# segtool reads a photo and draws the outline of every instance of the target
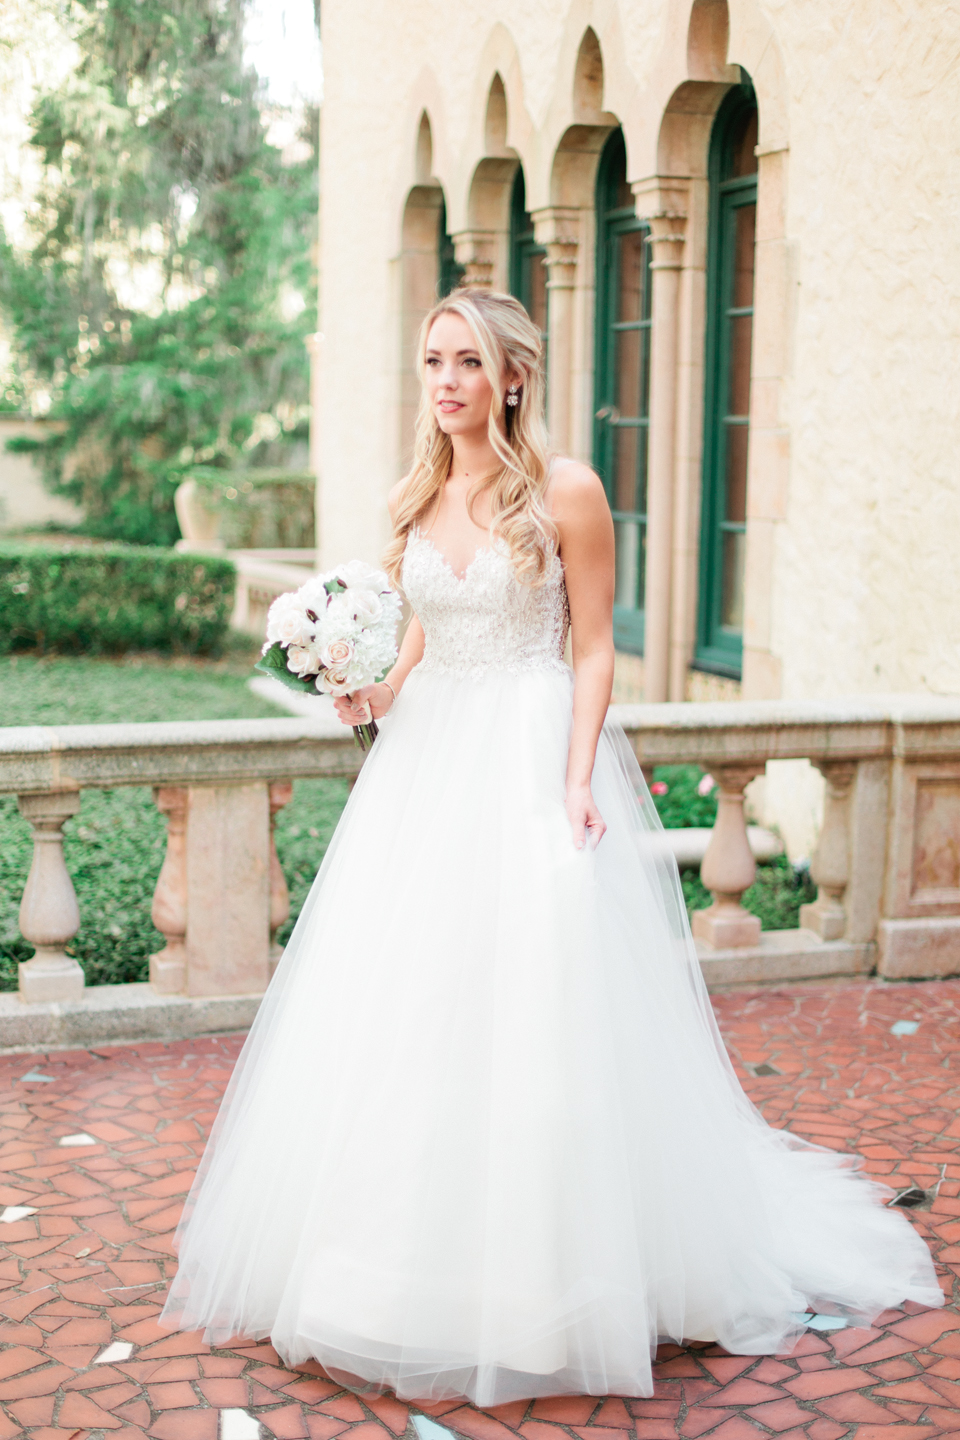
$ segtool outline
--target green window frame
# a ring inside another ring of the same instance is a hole
[[[746,533],[746,496],[750,422],[750,389],[754,294],[757,175],[756,147],[758,116],[754,87],[747,81],[729,92],[717,113],[712,130],[709,160],[709,221],[707,271],[704,416],[698,631],[694,662],[696,668],[740,679],[742,668],[744,572]]]
[[[447,219],[445,199],[442,199],[438,219],[438,251],[437,260],[438,276],[437,291],[438,299],[442,299],[453,291],[462,283],[466,268],[456,262],[454,242],[447,231]]]
[[[511,190],[509,291],[521,302],[540,331],[544,346],[544,360],[546,356],[548,322],[548,299],[546,258],[546,247],[536,242],[533,222],[526,208],[525,181],[523,170],[519,165]]]
[[[593,447],[594,466],[604,484],[614,521],[616,544],[614,639],[617,649],[643,654],[644,641],[645,565],[652,295],[649,227],[636,216],[634,198],[626,182],[626,149],[622,129],[608,136],[598,167],[596,194],[597,239],[596,264],[595,393]]]

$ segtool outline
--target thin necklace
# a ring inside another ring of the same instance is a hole
[[[448,481],[462,478],[470,480],[471,478],[470,472],[465,471],[455,475],[451,469],[447,477]],[[495,475],[499,471],[499,466],[475,478],[480,482]]]

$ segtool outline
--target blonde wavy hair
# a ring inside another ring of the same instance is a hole
[[[472,519],[475,500],[489,490],[493,530],[507,544],[517,577],[535,585],[542,580],[557,537],[544,503],[549,463],[544,407],[543,349],[540,333],[521,304],[511,295],[484,290],[461,289],[445,297],[428,313],[419,331],[417,369],[423,386],[427,341],[432,325],[442,313],[458,314],[469,325],[484,370],[493,390],[488,429],[490,441],[501,467],[470,490],[466,504]],[[398,584],[409,531],[431,511],[441,494],[451,468],[453,449],[451,437],[441,430],[424,385],[418,413],[413,466],[403,484],[396,510],[393,538],[384,554],[383,564],[393,582]],[[518,405],[504,405],[503,376],[518,377]]]

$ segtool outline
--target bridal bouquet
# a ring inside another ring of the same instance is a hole
[[[396,629],[403,603],[383,572],[360,561],[352,561],[310,579],[296,591],[278,596],[268,611],[266,642],[256,668],[297,691],[344,696],[380,679],[397,658]],[[365,723],[354,728],[356,742],[365,751],[377,736],[377,727],[367,706]]]

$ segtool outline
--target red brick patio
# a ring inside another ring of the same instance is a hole
[[[268,1344],[248,1344],[212,1351],[194,1335],[167,1335],[154,1324],[172,1262],[171,1232],[241,1041],[232,1037],[0,1058],[0,1207],[33,1206],[36,1212],[0,1226],[5,1253],[0,1264],[0,1440],[23,1434],[39,1440],[112,1434],[126,1440],[217,1440],[219,1410],[246,1411],[279,1440],[390,1440],[408,1430],[410,1410],[393,1397],[345,1393],[315,1366],[288,1372]],[[731,1357],[714,1347],[664,1348],[657,1369],[657,1394],[652,1400],[580,1397],[511,1404],[486,1413],[461,1402],[415,1407],[469,1440],[654,1440],[674,1436],[745,1440],[772,1434],[783,1440],[881,1440],[909,1440],[960,1433],[960,1317],[955,1277],[960,1269],[960,1074],[960,981],[895,986],[867,983],[785,987],[717,996],[715,1009],[748,1089],[770,1121],[836,1149],[859,1149],[869,1169],[900,1189],[913,1185],[930,1191],[944,1175],[931,1209],[912,1212],[912,1219],[935,1246],[952,1308],[937,1312],[890,1311],[873,1330],[842,1330],[827,1338],[810,1331],[789,1357]],[[127,1358],[95,1363],[112,1341],[133,1346]],[[915,1035],[894,1036],[891,1024],[919,1020]],[[95,1138],[97,1144],[60,1144],[80,1132]],[[747,1067],[772,1067],[778,1074],[756,1076]],[[24,1080],[32,1072],[54,1079]]]

